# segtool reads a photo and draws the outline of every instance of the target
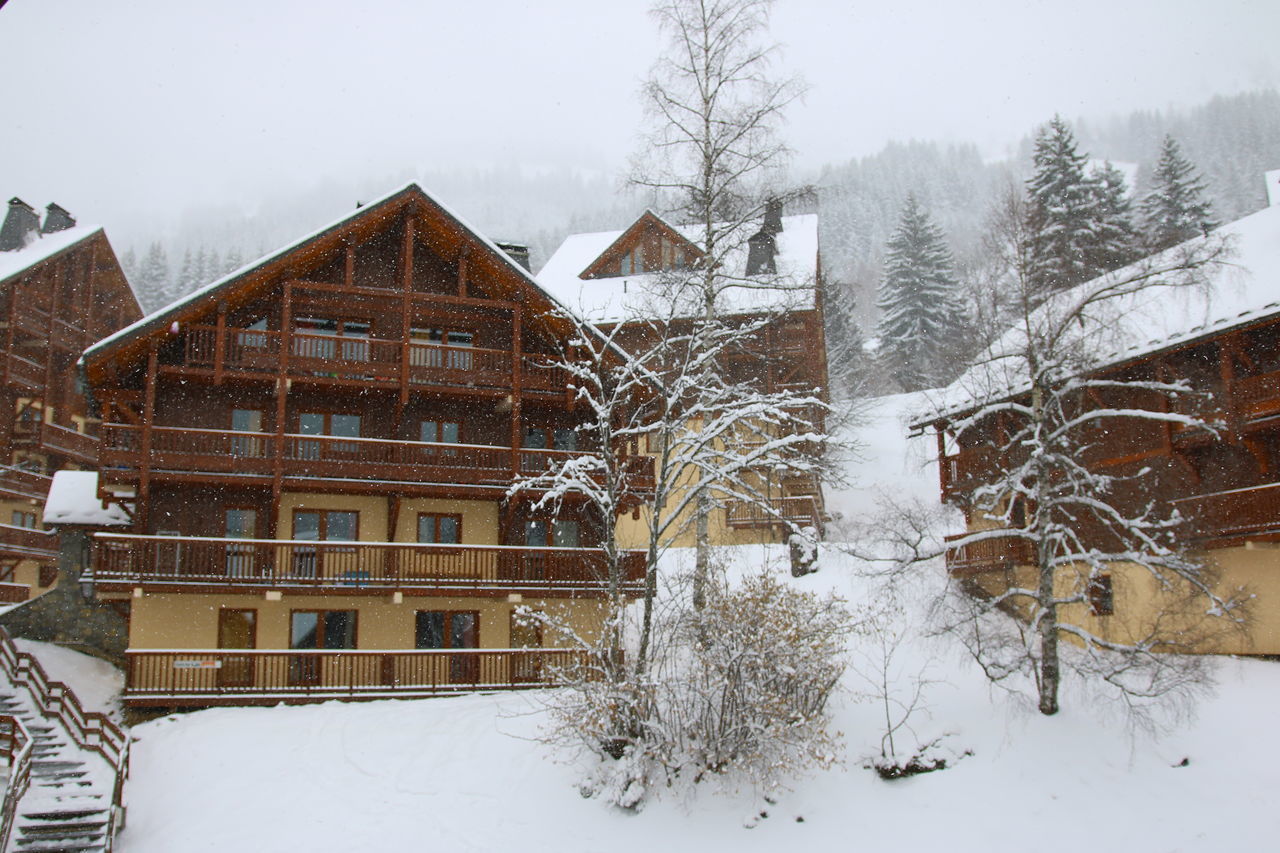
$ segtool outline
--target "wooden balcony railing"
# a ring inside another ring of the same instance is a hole
[[[282,466],[283,476],[508,486],[517,475],[534,475],[585,451],[521,449],[517,455],[508,447],[469,444],[413,442],[366,438],[287,434],[283,435]],[[273,472],[278,448],[273,434],[169,427],[152,428],[150,468],[154,472],[171,471],[268,476]],[[100,461],[103,468],[135,470],[141,466],[142,427],[112,423],[103,425]],[[638,455],[627,460],[634,490],[653,489],[653,460]]]
[[[20,720],[16,716],[0,715],[0,756],[8,765],[7,777],[4,784],[3,801],[0,807],[0,849],[9,849],[9,841],[18,803],[29,787],[33,741]]]
[[[954,574],[965,574],[1006,569],[1021,565],[1031,565],[1036,559],[1030,542],[1025,539],[1010,537],[995,537],[949,548],[946,553],[947,569]],[[972,534],[962,534],[946,538],[948,543]]]
[[[10,558],[57,561],[59,552],[58,536],[52,532],[4,524],[0,524],[0,553]]]
[[[1280,535],[1280,482],[1238,489],[1174,500],[1173,504],[1187,520],[1189,536],[1203,541],[1222,540],[1236,540],[1253,536]]]
[[[402,359],[403,341],[349,336],[319,335],[296,332],[288,337],[287,374],[294,377],[323,377],[398,382],[407,368],[409,383],[508,390],[512,385],[512,351],[410,342],[407,359]],[[220,347],[217,327],[195,325],[186,328],[182,366],[238,372],[277,373],[284,352],[283,335],[278,331],[224,328]],[[528,354],[524,358],[523,386],[532,390],[564,392],[568,374],[555,367],[552,359]]]
[[[0,583],[0,603],[20,603],[30,599],[30,587],[27,585],[5,581]]]
[[[37,440],[42,451],[58,454],[88,466],[96,466],[98,461],[98,438],[58,424],[41,422]]]
[[[1280,413],[1280,371],[1239,378],[1233,386],[1233,396],[1236,407],[1246,421],[1266,417]]]
[[[524,591],[561,595],[600,594],[607,589],[607,569],[600,549],[403,543],[267,540],[129,535],[96,533],[91,578],[102,589],[156,586],[177,589],[199,586],[254,589],[283,588],[354,594],[400,589]],[[625,591],[636,595],[644,579],[645,555],[641,550],[624,553]]]
[[[9,383],[29,389],[42,389],[45,384],[46,373],[44,365],[13,353],[9,353],[3,357],[5,374]]]
[[[6,496],[22,499],[33,499],[43,502],[47,497],[52,480],[46,475],[10,466],[0,466],[0,492]]]
[[[128,650],[124,703],[133,706],[202,706],[222,704],[272,704],[278,702],[307,702],[346,698],[411,698],[446,692],[523,689],[551,686],[562,682],[562,673],[587,663],[587,654],[575,649],[491,649],[386,651],[340,650],[222,650]]]
[[[788,522],[801,527],[813,527],[821,529],[822,519],[820,508],[816,497],[809,495],[772,498],[767,507],[751,502],[735,500],[727,502],[726,507],[728,525],[732,528],[750,528],[767,527]]]

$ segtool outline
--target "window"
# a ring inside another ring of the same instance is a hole
[[[418,611],[415,615],[415,649],[478,649],[479,623],[479,611]],[[473,655],[448,655],[449,681],[456,683],[476,682],[478,674],[478,658]]]
[[[509,647],[513,649],[537,649],[543,646],[543,638],[541,614],[533,613],[512,612],[510,616],[509,631]],[[542,680],[542,660],[540,656],[528,654],[513,655],[511,666],[511,677],[514,682],[521,683],[536,682]]]
[[[459,443],[461,434],[460,424],[456,422],[431,420],[422,420],[420,424],[420,441],[428,443]]]
[[[353,610],[331,610],[327,611],[291,611],[290,616],[290,648],[298,650],[339,650],[356,648],[356,634],[357,612]],[[311,655],[290,656],[289,677],[291,684],[320,684],[321,658]]]
[[[293,354],[301,357],[328,360],[338,358],[349,361],[368,361],[370,324],[366,321],[344,320],[310,317],[297,317],[293,323],[296,334],[293,340]]]
[[[412,346],[410,358],[411,365],[429,367],[443,367],[452,369],[467,370],[471,369],[473,364],[473,354],[465,350],[474,346],[474,332],[439,327],[423,328],[415,327],[410,330]]]
[[[251,508],[226,508],[224,512],[224,523],[225,537],[229,539],[256,539],[256,510]],[[247,577],[253,575],[255,551],[252,545],[227,544],[226,549],[226,565],[228,577]]]
[[[29,528],[33,529],[37,527],[36,514],[33,512],[18,510],[13,510],[11,516],[11,524],[15,527]]]
[[[532,519],[525,522],[525,545],[531,547],[579,547],[579,529],[578,522],[570,520],[558,520],[550,521],[539,519]]]
[[[630,252],[622,256],[620,263],[620,275],[625,276],[631,275],[633,271],[633,257]]]
[[[1090,578],[1088,589],[1088,595],[1091,611],[1095,615],[1114,615],[1114,595],[1112,583],[1112,576],[1108,574],[1101,574]]]
[[[293,540],[306,542],[319,541],[356,541],[358,537],[358,512],[330,510],[295,510],[293,516]],[[356,565],[359,555],[354,548],[337,549],[330,548],[321,553],[314,546],[293,546],[293,570],[297,576],[306,578],[347,576],[358,577],[360,571]]]
[[[262,414],[261,410],[241,409],[232,409],[231,418],[231,431],[236,432],[261,433],[262,429]],[[263,437],[255,435],[242,436],[234,434],[231,438],[231,451],[234,456],[251,457],[260,457],[264,455],[265,446]]]
[[[341,510],[295,510],[293,516],[293,539],[304,541],[356,541],[358,532],[358,512]]]
[[[529,449],[552,449],[564,451],[577,450],[577,430],[571,427],[562,427],[550,428],[538,426],[529,426],[524,429],[522,447]]]
[[[461,516],[452,514],[419,513],[418,520],[417,542],[421,543],[440,544],[458,544],[461,540]]]
[[[306,436],[322,436],[359,437],[361,430],[361,416],[351,414],[304,412],[299,414],[299,434]],[[359,445],[353,442],[327,442],[302,440],[298,442],[298,458],[315,460],[343,454],[351,455],[359,453]]]

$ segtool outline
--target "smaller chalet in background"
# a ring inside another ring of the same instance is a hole
[[[87,346],[138,319],[142,312],[102,228],[78,225],[66,210],[50,203],[43,219],[19,198],[12,198],[0,230],[0,352],[3,374],[0,384],[0,602],[19,602],[51,588],[57,576],[58,545],[55,534],[42,529],[44,505],[53,471],[96,467],[98,429],[77,386],[76,361]]]
[[[1230,266],[1219,270],[1208,292],[1151,290],[1140,293],[1121,309],[1098,343],[1103,349],[1094,375],[1132,381],[1145,379],[1186,380],[1212,402],[1208,416],[1226,425],[1218,431],[1138,419],[1100,431],[1089,450],[1096,471],[1139,477],[1140,501],[1155,499],[1187,520],[1183,533],[1197,555],[1216,570],[1224,591],[1244,587],[1254,595],[1253,619],[1246,636],[1229,632],[1200,650],[1210,652],[1280,655],[1280,171],[1268,174],[1272,206],[1219,229],[1233,240],[1235,253]],[[993,525],[965,503],[964,497],[991,478],[996,419],[957,438],[953,425],[977,411],[985,402],[1027,393],[1014,387],[994,393],[976,366],[945,391],[940,413],[916,425],[937,431],[942,498],[964,508],[971,533]],[[1115,636],[1133,625],[1150,626],[1157,611],[1153,586],[1120,563],[1094,587],[1076,619],[1101,637]],[[995,594],[1009,586],[1034,561],[1026,541],[1010,537],[989,539],[948,552],[948,569],[980,594]],[[1123,408],[1124,399],[1105,402]]]
[[[125,702],[132,706],[243,704],[386,696],[543,685],[573,655],[558,637],[519,617],[521,608],[554,613],[589,637],[601,621],[606,583],[598,537],[613,518],[597,518],[586,504],[567,501],[557,513],[534,508],[537,492],[506,496],[516,478],[547,469],[549,461],[600,450],[582,445],[575,427],[585,420],[557,363],[573,330],[561,307],[518,262],[412,183],[93,345],[84,353],[84,374],[103,416],[99,497],[131,511],[128,530],[96,534],[89,583],[97,596],[130,611]],[[634,470],[635,503],[652,488],[651,460],[636,456]],[[628,554],[627,595],[640,592],[644,554]]]
[[[767,391],[786,388],[827,391],[828,381],[821,268],[818,247],[818,218],[816,214],[783,216],[781,206],[774,204],[751,233],[730,241],[737,243],[726,261],[726,274],[743,282],[723,292],[722,307],[732,316],[748,318],[765,314],[774,318],[760,335],[758,352],[729,367]],[[537,275],[542,286],[561,302],[606,331],[621,325],[616,338],[624,349],[641,342],[653,320],[690,323],[701,314],[701,304],[678,305],[669,282],[685,269],[693,270],[702,260],[695,226],[674,226],[649,209],[625,230],[570,235]],[[773,515],[745,502],[728,501],[712,520],[711,536],[719,545],[779,541],[786,534],[777,517],[822,531],[824,508],[821,485],[813,476],[799,476],[765,484],[775,503]],[[620,527],[620,535],[644,541],[638,525]],[[692,531],[686,531],[676,544],[692,544]]]

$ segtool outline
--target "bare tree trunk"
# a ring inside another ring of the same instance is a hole
[[[1039,711],[1045,715],[1053,715],[1059,711],[1058,694],[1060,679],[1060,666],[1058,648],[1058,624],[1056,608],[1054,601],[1054,575],[1051,552],[1047,543],[1042,543],[1039,552],[1039,584],[1038,593],[1041,610],[1038,627],[1040,642]]]
[[[696,509],[696,551],[692,593],[692,599],[695,610],[702,610],[705,606],[710,567],[709,517],[711,510],[710,495],[704,490],[698,497]]]

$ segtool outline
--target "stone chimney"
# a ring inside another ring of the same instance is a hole
[[[40,224],[39,217],[33,209],[19,198],[15,197],[9,201],[8,211],[0,231],[0,251],[16,251],[24,248],[37,238]]]
[[[55,203],[51,203],[47,206],[45,219],[41,229],[41,234],[49,234],[69,229],[75,227],[76,221],[70,213]]]
[[[1265,173],[1265,179],[1268,201],[1268,206],[1276,206],[1280,205],[1280,169],[1269,171]]]
[[[762,224],[760,230],[748,239],[748,256],[745,274],[749,276],[776,273],[776,256],[777,250],[776,235],[783,231],[782,219],[783,205],[780,199],[772,198],[766,202]]]
[[[530,259],[530,251],[528,246],[520,243],[501,241],[494,241],[498,247],[527,271],[531,272]]]

